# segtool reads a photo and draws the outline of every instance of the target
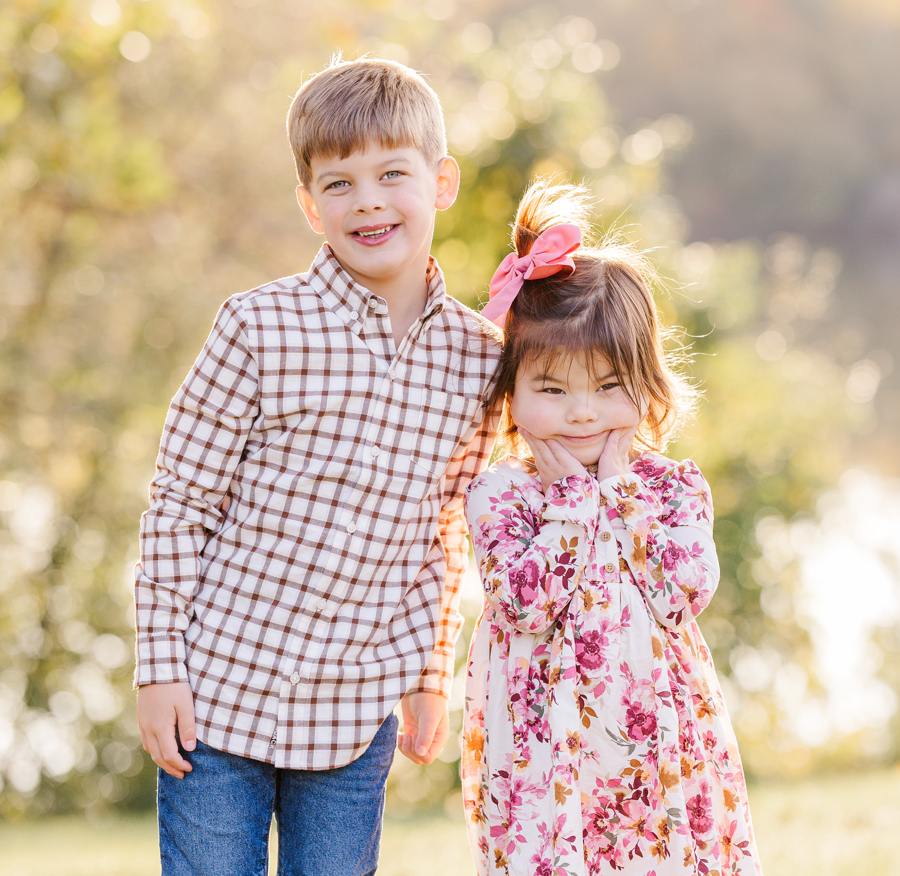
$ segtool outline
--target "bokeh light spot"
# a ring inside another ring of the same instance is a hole
[[[98,24],[102,26],[111,26],[118,22],[122,13],[121,7],[116,0],[95,0],[90,9],[91,18]]]
[[[119,44],[119,48],[122,55],[125,59],[136,63],[145,60],[150,54],[152,47],[150,39],[144,34],[138,31],[129,31],[122,38]]]
[[[29,41],[31,48],[38,53],[49,53],[57,46],[59,39],[56,29],[49,24],[45,23],[41,23],[36,26],[32,32]]]

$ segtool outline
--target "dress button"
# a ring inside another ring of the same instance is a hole
[[[615,566],[611,563],[607,563],[604,568],[606,573],[611,574],[615,571]]]
[[[357,528],[355,524],[351,522],[346,525],[346,531],[351,534],[355,532]]]
[[[601,540],[605,542],[608,542],[611,538],[611,533],[607,531],[603,531],[601,535]]]
[[[294,672],[290,677],[290,681],[292,684],[296,684],[300,682],[301,677],[298,672]]]

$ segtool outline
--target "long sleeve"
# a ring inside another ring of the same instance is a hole
[[[467,501],[467,513],[474,547],[486,596],[516,630],[528,633],[539,633],[551,626],[565,609],[573,596],[588,556],[590,543],[596,530],[599,492],[597,482],[591,477],[570,476],[549,486],[542,507],[535,508],[524,495],[521,486],[504,477],[501,471],[493,470],[470,486]]]
[[[662,469],[645,456],[636,463],[634,473],[602,481],[600,488],[607,501],[608,514],[623,557],[657,621],[664,626],[673,628],[698,616],[708,604],[718,584],[719,568],[713,537],[712,504],[708,487],[698,468],[691,460]]]
[[[249,352],[245,328],[231,301],[221,307],[210,336],[188,376],[171,403],[162,436],[155,477],[151,485],[151,504],[141,521],[140,560],[136,568],[137,665],[134,685],[187,680],[184,639],[191,601],[201,574],[201,553],[210,533],[217,528],[231,479],[244,451],[246,439],[258,410],[257,366]]]
[[[441,594],[440,614],[438,622],[434,649],[426,666],[412,690],[439,693],[449,699],[455,659],[455,644],[462,629],[463,619],[459,611],[461,581],[468,566],[467,527],[464,504],[466,486],[486,468],[494,443],[499,416],[499,411],[485,412],[470,440],[462,442],[450,462],[446,471],[442,505],[435,541],[417,580],[423,580],[435,574],[431,569],[433,560],[443,561],[446,569]]]

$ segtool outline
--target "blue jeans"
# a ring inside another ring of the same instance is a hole
[[[375,873],[378,861],[386,782],[396,744],[398,718],[390,714],[361,758],[341,768],[321,771],[291,770],[218,751],[198,742],[195,752],[183,753],[194,769],[180,780],[159,770],[158,803],[162,876],[266,876],[268,864],[268,837],[273,813],[278,824],[278,876],[368,876]]]

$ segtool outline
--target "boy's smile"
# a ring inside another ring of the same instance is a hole
[[[433,231],[435,209],[447,209],[454,201],[459,185],[458,167],[452,158],[443,158],[434,169],[429,167],[419,149],[414,147],[388,148],[373,143],[367,150],[354,152],[346,157],[313,158],[310,163],[312,178],[309,188],[297,186],[298,200],[313,230],[324,234],[337,259],[355,281],[390,302],[424,293],[426,272]]]

